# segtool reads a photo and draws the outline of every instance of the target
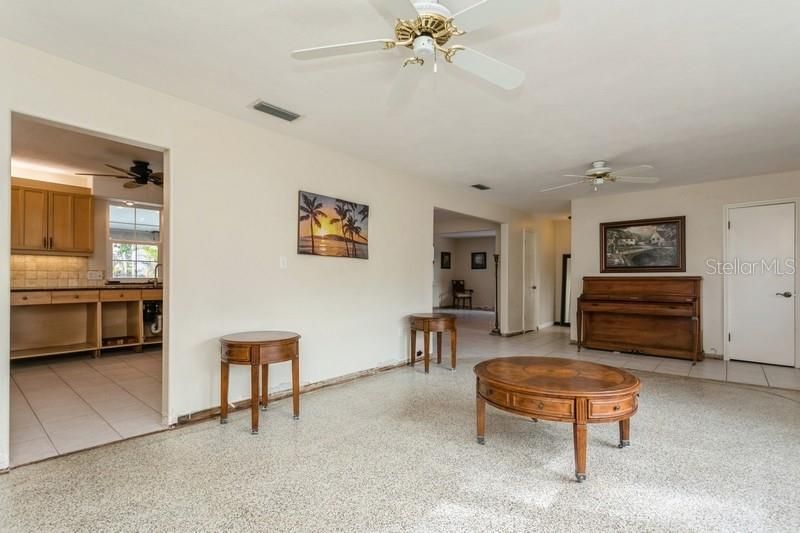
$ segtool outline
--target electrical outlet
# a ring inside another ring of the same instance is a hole
[[[103,271],[94,270],[91,270],[87,271],[87,279],[90,280],[102,280],[103,278]]]

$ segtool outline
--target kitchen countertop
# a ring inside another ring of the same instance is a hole
[[[102,291],[106,290],[143,289],[163,289],[163,285],[154,286],[150,284],[117,284],[115,285],[106,285],[98,287],[59,287],[47,288],[43,287],[21,288],[11,288],[11,292],[24,292],[45,291],[49,292],[56,291],[68,291],[91,290],[98,290]]]

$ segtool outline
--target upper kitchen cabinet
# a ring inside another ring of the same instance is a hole
[[[40,186],[29,186],[30,180],[15,180],[12,189],[11,214],[12,218],[11,231],[12,252],[60,255],[92,255],[94,242],[93,200],[88,189],[44,183]]]

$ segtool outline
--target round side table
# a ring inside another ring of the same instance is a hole
[[[437,356],[437,364],[441,364],[442,352],[442,338],[444,332],[449,332],[451,348],[451,371],[456,369],[457,336],[456,323],[456,316],[451,314],[439,313],[419,313],[410,316],[411,346],[411,366],[414,366],[416,359],[416,335],[417,331],[423,332],[424,338],[424,367],[425,373],[429,373],[430,359],[430,333],[436,332]]]
[[[294,419],[299,419],[299,334],[286,331],[256,331],[226,335],[220,339],[221,349],[221,390],[220,423],[226,424],[228,412],[228,398],[229,366],[233,364],[251,366],[251,433],[257,434],[259,427],[259,371],[261,367],[261,410],[266,409],[268,392],[268,364],[291,361],[292,367],[292,390]]]

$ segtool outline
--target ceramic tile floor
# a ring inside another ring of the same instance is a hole
[[[11,367],[11,465],[15,466],[163,429],[161,413],[162,382],[161,378],[162,358],[160,349],[140,353],[126,352],[109,352],[97,360],[85,355],[14,362]]]
[[[587,360],[620,367],[666,374],[794,390],[800,390],[800,369],[769,365],[707,358],[693,367],[690,361],[668,358],[626,354],[585,349],[578,352],[577,347],[569,343],[569,328],[552,327],[514,337],[497,337],[486,334],[493,328],[494,316],[492,312],[443,309],[438,311],[458,314],[459,342],[459,352],[461,356],[487,358],[505,355],[545,355]]]

